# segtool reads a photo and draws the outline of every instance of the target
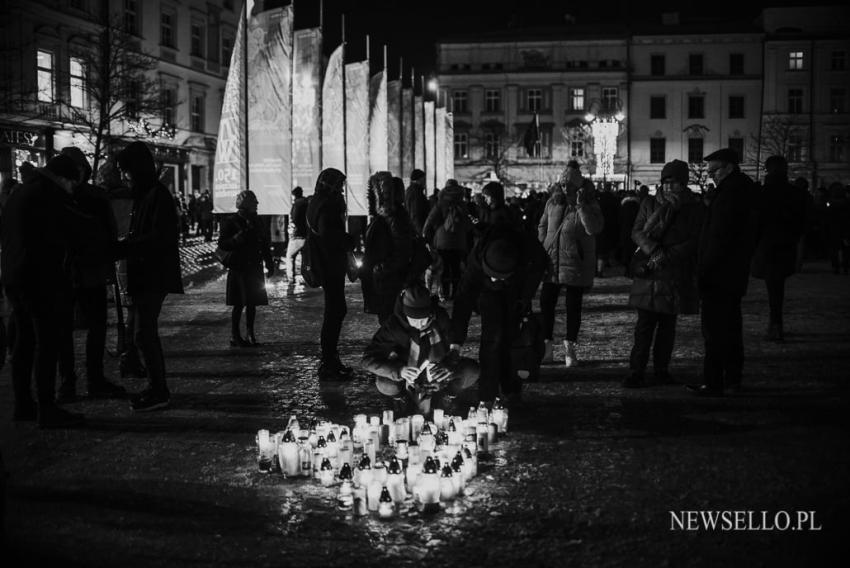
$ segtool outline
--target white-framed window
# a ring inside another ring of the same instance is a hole
[[[485,157],[493,159],[499,157],[500,153],[500,144],[499,135],[494,132],[490,131],[485,133],[484,138],[484,143]]]
[[[172,11],[168,9],[163,9],[160,16],[160,44],[164,46],[171,47],[175,47],[175,37],[174,33],[176,21],[176,14]]]
[[[191,97],[190,114],[190,130],[198,132],[204,132],[204,118],[205,96],[200,93],[193,93]]]
[[[70,88],[70,103],[72,107],[79,108],[84,108],[86,105],[86,67],[83,59],[76,57],[70,57],[69,62]]]
[[[469,156],[468,134],[464,132],[456,132],[454,135],[454,153],[455,159],[467,159]]]
[[[583,111],[585,107],[585,88],[574,88],[570,90],[570,94],[569,98],[571,111]]]
[[[804,51],[790,51],[788,55],[788,70],[800,70],[804,69]]]
[[[457,90],[452,92],[452,111],[455,113],[468,113],[468,95],[467,91],[463,90]]]
[[[205,25],[203,22],[196,20],[197,21],[192,21],[190,29],[190,55],[197,57],[204,57],[204,31]]]
[[[603,87],[601,91],[602,97],[602,102],[603,110],[607,112],[614,112],[618,111],[618,88],[614,87]]]
[[[485,92],[485,112],[501,112],[501,91],[498,89],[486,89]]]
[[[123,16],[124,22],[124,28],[127,33],[138,35],[139,31],[138,4],[137,0],[124,0],[124,12]]]
[[[543,98],[542,89],[538,88],[529,88],[527,91],[526,101],[527,103],[527,108],[529,112],[538,112],[542,108]]]
[[[42,102],[53,103],[55,100],[55,65],[54,54],[50,51],[39,49],[37,52],[37,87],[38,91],[37,95],[38,101]]]

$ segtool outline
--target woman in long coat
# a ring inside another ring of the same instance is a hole
[[[231,346],[237,347],[258,346],[254,328],[257,306],[268,304],[263,267],[264,263],[269,277],[274,274],[274,264],[272,259],[269,241],[260,228],[257,214],[258,200],[253,192],[246,190],[238,194],[236,201],[237,213],[229,216],[222,225],[218,245],[221,249],[231,252],[226,287],[226,305],[232,306],[231,323]],[[240,330],[243,309],[246,317],[246,338],[242,337]]]
[[[662,189],[655,198],[647,198],[642,203],[632,231],[632,238],[647,260],[635,268],[629,302],[630,306],[637,308],[638,314],[630,360],[631,375],[624,382],[625,387],[639,387],[644,385],[644,372],[648,362],[654,336],[653,363],[656,382],[672,383],[669,367],[674,346],[677,314],[697,314],[699,302],[696,285],[696,253],[705,209],[699,198],[692,193],[687,186],[689,175],[688,165],[679,159],[665,165],[662,171]]]
[[[550,265],[542,286],[540,300],[546,344],[544,360],[551,361],[555,311],[561,288],[566,290],[566,314],[565,365],[570,368],[578,363],[576,349],[581,320],[583,293],[592,286],[596,268],[596,236],[603,230],[604,220],[592,183],[581,176],[577,163],[571,162],[566,171],[562,180],[552,188],[552,195],[546,204],[538,226],[538,238],[549,255]]]

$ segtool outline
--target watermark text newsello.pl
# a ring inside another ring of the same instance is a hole
[[[816,511],[790,511],[716,510],[682,510],[678,511],[670,511],[670,531],[808,531],[820,531],[823,527],[816,521]]]

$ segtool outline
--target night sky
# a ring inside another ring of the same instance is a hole
[[[764,6],[801,5],[801,0],[767,0],[749,1],[717,0],[710,2],[678,2],[670,0],[644,0],[639,3],[622,0],[613,0],[603,3],[583,1],[573,2],[558,0],[324,0],[324,21],[325,55],[329,54],[339,43],[341,35],[341,14],[346,13],[347,61],[361,60],[366,56],[365,35],[369,33],[371,40],[371,61],[374,69],[381,65],[383,45],[389,44],[390,79],[397,77],[399,56],[405,60],[405,80],[409,78],[411,63],[416,67],[417,75],[435,72],[435,41],[439,38],[463,34],[513,30],[532,27],[564,25],[567,32],[565,15],[570,13],[578,24],[608,23],[659,19],[662,12],[679,11],[684,18],[719,20],[752,21]],[[314,27],[319,23],[319,0],[296,0],[296,28]]]

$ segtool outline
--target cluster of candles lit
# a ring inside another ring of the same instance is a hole
[[[268,430],[258,430],[259,470],[265,473],[279,473],[287,477],[313,479],[327,487],[338,486],[337,507],[361,516],[376,512],[380,518],[393,518],[403,503],[410,497],[425,510],[439,509],[441,503],[447,503],[463,495],[467,484],[478,472],[478,457],[486,453],[507,432],[508,411],[497,398],[490,410],[482,401],[477,407],[470,407],[467,417],[446,415],[442,409],[434,409],[429,422],[421,414],[395,419],[392,409],[384,411],[382,416],[355,415],[353,428],[314,419],[307,428],[303,428],[296,416],[291,416],[285,430],[273,434]]]

